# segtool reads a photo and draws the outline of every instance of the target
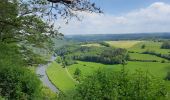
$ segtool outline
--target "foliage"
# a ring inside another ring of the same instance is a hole
[[[69,46],[65,46],[60,48],[56,50],[56,52],[59,56],[63,57],[63,59],[66,63],[66,65],[70,65],[76,63],[72,60],[90,61],[93,62],[97,62],[107,64],[120,64],[124,61],[122,60],[127,60],[129,59],[127,50],[125,49],[123,49],[119,48],[115,49],[111,47],[90,47],[74,45],[75,46],[71,45],[67,45]],[[68,62],[70,63],[67,63]]]
[[[79,81],[80,81],[81,72],[82,71],[78,68],[77,67],[74,73],[74,78]]]
[[[39,96],[40,90],[40,82],[36,76],[32,73],[30,73],[27,69],[22,67],[6,66],[1,66],[0,69],[0,89],[1,89],[0,93],[3,97],[11,99],[30,99],[37,98]]]
[[[94,99],[101,100],[106,100],[123,99],[127,100],[129,99],[133,100],[140,99],[140,100],[157,99],[163,97],[165,97],[167,93],[165,87],[164,83],[163,81],[156,78],[149,74],[148,72],[136,71],[136,73],[132,74],[129,75],[126,71],[122,69],[120,72],[116,72],[112,73],[113,72],[108,73],[108,71],[97,71],[97,73],[91,76],[90,76],[86,79],[80,84],[78,85],[77,90],[77,94],[75,95],[75,99],[80,100],[90,100]]]
[[[161,46],[162,49],[170,49],[170,41],[167,41],[163,42],[163,44]]]
[[[42,93],[41,96],[42,94],[41,100],[58,100],[57,97],[59,96],[57,94],[53,92],[47,87],[43,87],[42,89]]]
[[[60,64],[61,62],[62,64],[62,60],[60,56],[57,56],[56,62]]]
[[[170,80],[170,72],[168,71],[166,76],[165,79],[166,80]]]
[[[99,42],[99,44],[107,47],[110,47],[110,44],[105,42]]]
[[[146,45],[144,43],[141,47],[141,49],[145,49]]]

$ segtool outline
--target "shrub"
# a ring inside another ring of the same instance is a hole
[[[111,72],[100,70],[95,74],[87,78],[78,85],[76,94],[74,95],[75,100],[155,100],[160,98],[164,98],[166,96],[167,92],[163,81],[156,78],[149,74],[148,72],[136,71],[136,73],[132,74],[130,74],[123,69],[119,72]]]
[[[40,90],[40,82],[37,77],[37,76],[32,73],[27,69],[22,67],[18,67],[10,66],[12,67],[7,66],[3,67],[4,66],[0,66],[0,92],[1,96],[10,99],[27,99],[29,100],[37,98],[41,95],[39,94]]]
[[[77,67],[74,73],[74,78],[79,81],[79,79],[81,75],[81,70],[78,68]]]
[[[141,47],[141,49],[145,49],[146,45],[144,43]]]
[[[165,63],[165,60],[162,60],[161,63]]]

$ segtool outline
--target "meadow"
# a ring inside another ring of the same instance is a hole
[[[138,61],[127,61],[127,63],[125,66],[125,68],[128,72],[133,73],[137,70],[147,71],[148,72],[152,74],[152,75],[161,79],[165,79],[165,78],[167,74],[170,70],[170,65],[169,60],[153,55],[147,54],[142,54],[143,51],[150,50],[156,52],[156,53],[169,54],[170,49],[162,49],[160,48],[162,43],[161,42],[147,41],[105,41],[108,43],[113,47],[118,48],[116,47],[125,48],[129,51],[129,55],[131,59],[133,59],[140,60]],[[47,73],[50,79],[61,91],[66,93],[68,91],[74,91],[76,83],[77,85],[78,83],[72,78],[74,78],[74,74],[76,69],[80,69],[81,73],[80,78],[81,80],[87,77],[88,76],[92,75],[99,69],[100,69],[104,68],[109,70],[110,71],[120,71],[123,65],[121,64],[113,64],[113,65],[98,63],[94,62],[80,61],[77,60],[75,64],[69,65],[64,68],[61,65],[54,62],[50,65],[47,71]],[[91,44],[81,45],[82,46],[98,47],[102,45],[96,43],[95,44]],[[170,92],[170,88],[169,81],[166,81],[168,91],[169,90]],[[141,48],[143,44],[144,46],[145,44],[145,48]],[[140,61],[141,60],[148,60],[148,62],[144,61]],[[151,60],[155,60],[157,62],[149,61]],[[164,61],[166,62],[161,62]]]
[[[142,42],[144,41],[139,41],[133,40],[135,41],[104,41],[114,47],[119,48],[128,48],[132,47],[137,44]]]
[[[54,62],[48,67],[47,71],[46,71],[49,78],[54,85],[58,88],[59,88],[59,90],[65,93],[69,91],[70,91],[75,87],[76,83],[69,75],[66,70],[66,68],[64,68],[60,65],[55,62]]]

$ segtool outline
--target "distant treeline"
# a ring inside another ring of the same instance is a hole
[[[91,41],[107,41],[116,40],[114,41],[119,40],[140,40],[138,39],[143,40],[149,40],[153,39],[151,40],[166,39],[170,39],[170,33],[138,33],[134,34],[101,34],[85,35],[67,35],[66,34],[65,39],[70,40],[85,42],[88,41],[86,42]]]
[[[74,59],[75,60],[79,60],[83,61],[96,62],[106,64],[121,64],[125,62],[125,61],[129,59],[128,53],[126,49],[117,48],[117,49],[109,47],[90,47],[74,45],[69,45],[71,46],[65,46],[61,48],[56,50],[57,55],[61,57],[65,64],[66,65],[70,65],[75,63]]]

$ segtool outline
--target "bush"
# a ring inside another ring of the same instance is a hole
[[[161,63],[165,63],[167,61],[163,60],[162,59]]]
[[[81,81],[79,80],[81,75],[81,70],[78,68],[77,67],[74,73],[74,77],[77,81]]]
[[[87,78],[78,85],[76,94],[74,95],[75,100],[154,100],[165,97],[167,93],[164,83],[162,80],[157,79],[151,75],[147,72],[138,71],[137,70],[135,74],[131,74],[127,73],[123,68],[122,71],[118,72],[111,72],[100,70],[95,74]]]
[[[110,44],[105,42],[99,42],[100,45],[102,45],[106,47],[110,47]]]
[[[34,99],[40,97],[40,93],[39,95],[40,89],[40,82],[37,77],[37,76],[32,73],[27,69],[22,67],[18,67],[10,66],[12,67],[7,66],[3,67],[4,66],[0,66],[0,92],[1,96],[10,99],[25,99],[23,100],[27,99],[29,100]]]
[[[146,45],[144,43],[141,47],[141,49],[145,49]]]
[[[62,63],[62,60],[60,56],[57,56],[56,62],[58,63]]]

